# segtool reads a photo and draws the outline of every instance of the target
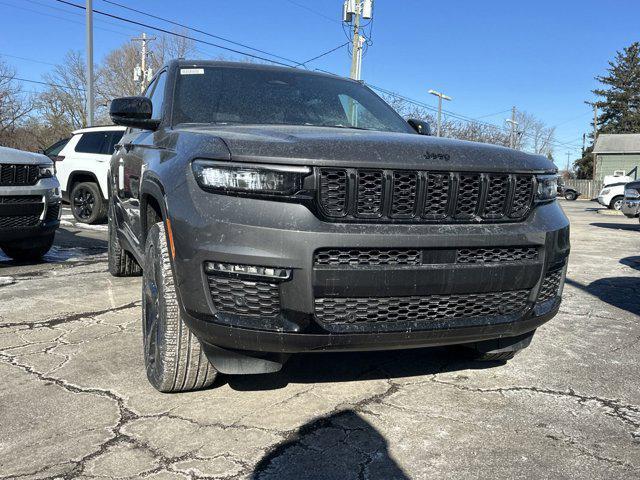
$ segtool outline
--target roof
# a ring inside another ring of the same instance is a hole
[[[126,130],[126,127],[122,126],[110,125],[105,126],[100,126],[88,127],[76,130],[71,133],[78,134],[87,132],[98,131],[122,131]]]
[[[185,59],[170,60],[167,65],[175,64],[178,68],[191,67],[215,67],[238,68],[268,71],[284,71],[295,72],[301,74],[318,76],[331,78],[335,78],[354,82],[351,78],[333,74],[329,72],[313,71],[302,68],[259,63],[207,60]]]
[[[594,153],[640,153],[640,134],[600,134],[597,138],[596,144],[594,149]]]

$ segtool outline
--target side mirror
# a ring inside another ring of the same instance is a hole
[[[431,135],[431,130],[429,124],[425,121],[417,119],[408,119],[407,121],[416,132],[421,135]]]
[[[110,110],[110,117],[114,124],[124,126],[149,130],[154,130],[158,128],[160,121],[152,118],[152,104],[149,98],[142,96],[134,96],[130,97],[123,97],[114,99],[111,103]]]

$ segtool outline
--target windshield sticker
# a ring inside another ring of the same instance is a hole
[[[204,73],[204,69],[202,68],[182,68],[184,69],[180,69],[180,74],[183,75],[203,75]]]

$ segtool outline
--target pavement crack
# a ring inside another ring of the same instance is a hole
[[[137,307],[142,303],[138,300],[124,305],[100,310],[87,312],[78,312],[69,314],[38,322],[29,322],[11,323],[0,326],[0,329],[5,329],[19,327],[26,327],[31,330],[32,329],[44,327],[51,327],[85,318],[90,318],[101,315],[106,313],[115,312]]]

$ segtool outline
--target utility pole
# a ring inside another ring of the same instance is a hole
[[[568,173],[569,172],[570,158],[571,152],[569,151],[566,152],[567,158],[566,169],[564,170]]]
[[[516,144],[516,128],[518,124],[518,123],[515,118],[516,118],[516,108],[514,105],[512,108],[512,114],[510,119],[505,120],[506,122],[510,124],[510,148],[515,148]]]
[[[147,38],[146,33],[142,33],[141,37],[132,39],[134,41],[141,41],[141,62],[134,68],[134,80],[140,82],[140,93],[142,94],[154,74],[151,68],[147,68],[148,46],[148,42],[155,40],[155,37]]]
[[[593,163],[592,172],[593,170],[592,179],[594,180],[598,177],[596,176],[597,168],[597,155],[595,152],[595,147],[598,134],[598,109],[596,104],[594,103],[593,107],[594,113],[594,122],[593,139],[593,143],[594,151],[592,152],[593,156]]]
[[[442,124],[441,120],[442,112],[442,100],[444,99],[450,101],[452,100],[452,98],[440,92],[431,89],[427,92],[438,97],[438,104],[437,127],[437,137],[441,137],[441,128]]]
[[[86,46],[87,68],[87,82],[86,87],[87,109],[87,116],[86,120],[87,126],[93,126],[95,117],[94,108],[94,103],[95,99],[94,94],[94,83],[93,60],[93,15],[92,0],[86,0]]]
[[[352,57],[350,73],[350,77],[355,80],[361,80],[361,74],[363,47],[366,40],[360,29],[361,25],[361,19],[371,20],[373,16],[373,0],[344,0],[343,5],[343,22],[349,24],[353,24],[353,34]]]
[[[582,157],[584,157],[585,151],[586,135],[587,134],[583,133],[582,140]]]

